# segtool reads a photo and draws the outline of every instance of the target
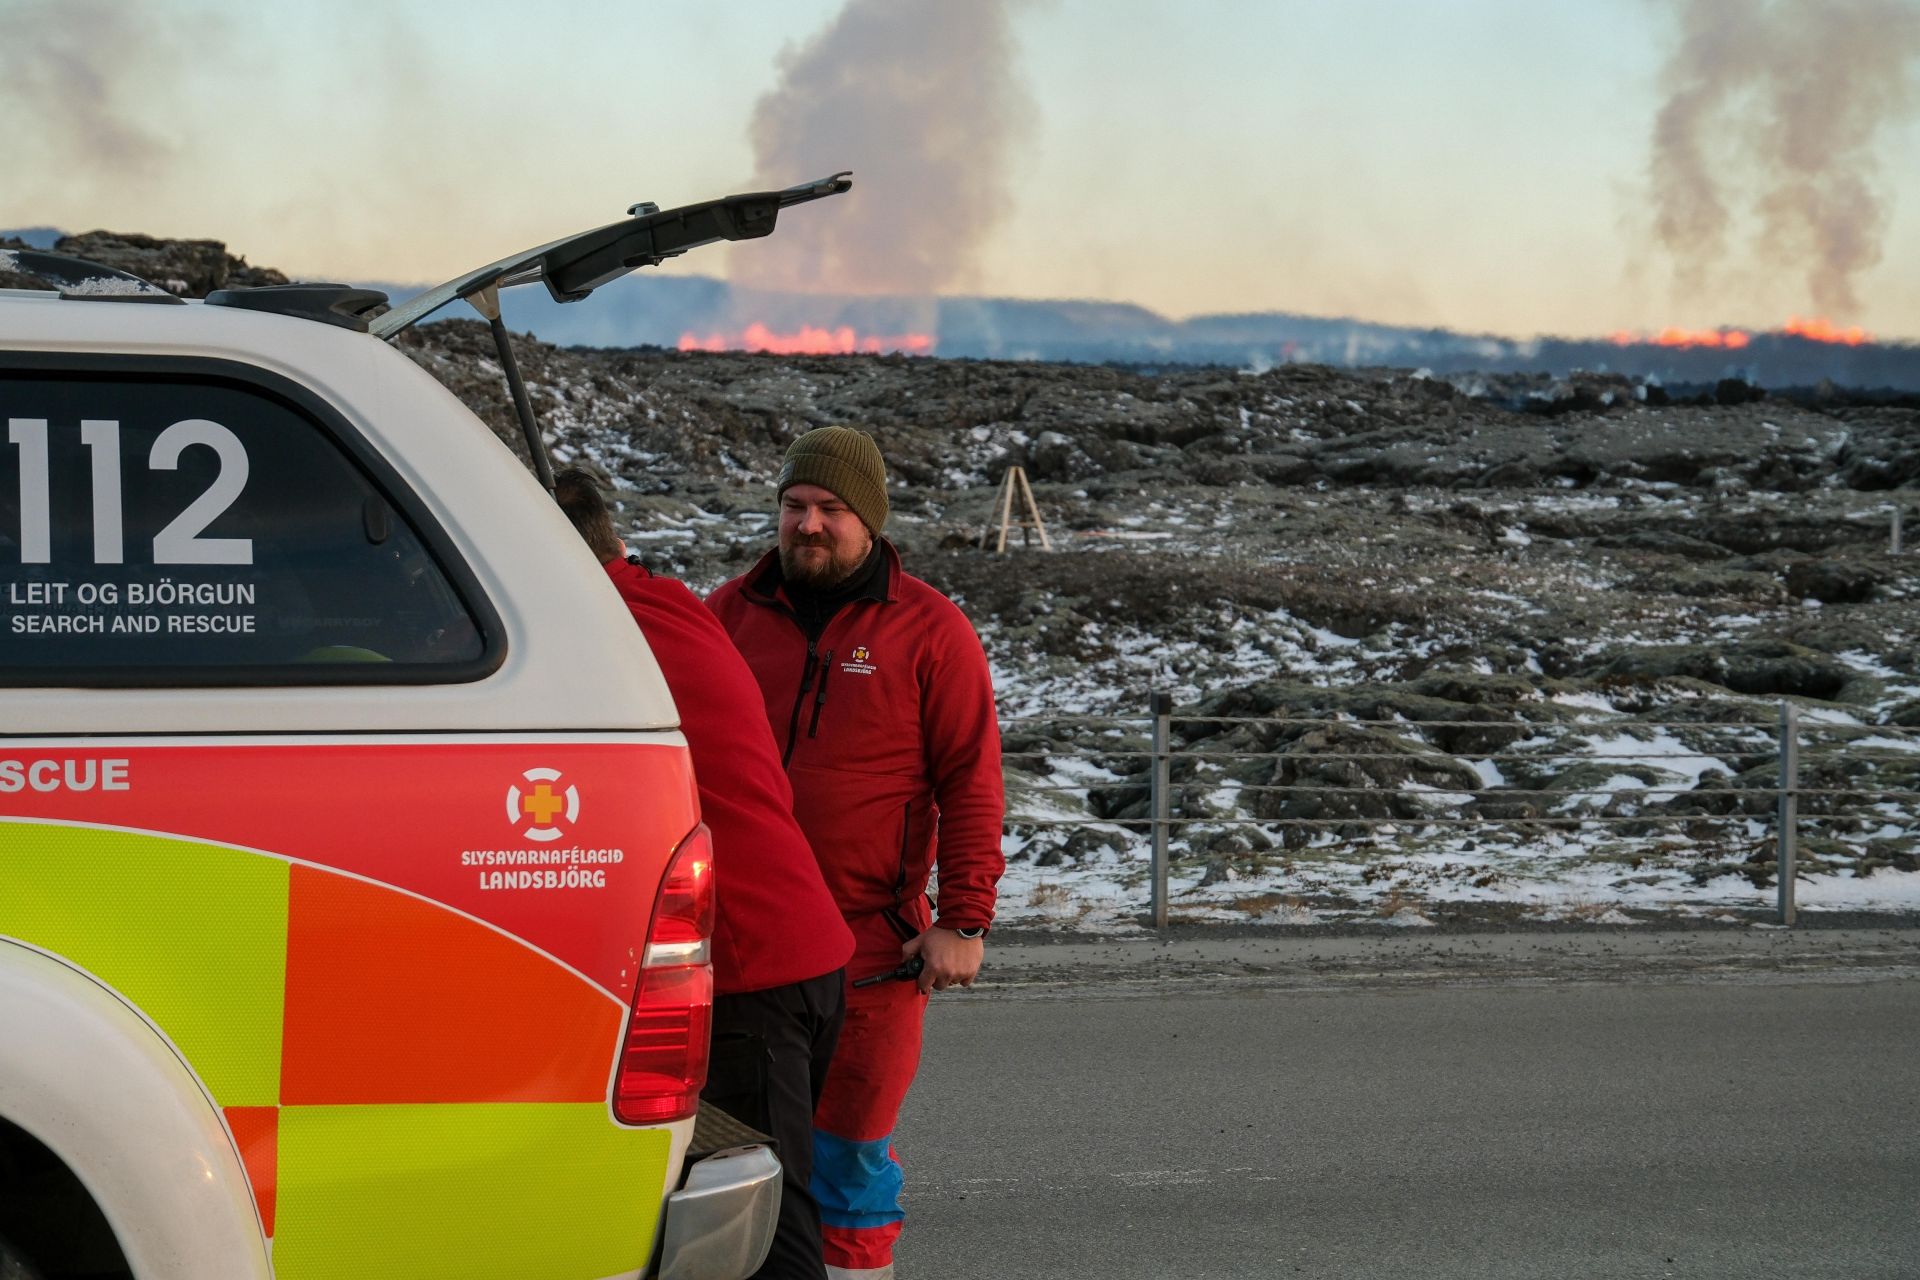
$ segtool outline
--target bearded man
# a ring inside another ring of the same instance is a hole
[[[932,586],[903,572],[897,549],[881,535],[889,513],[884,461],[871,436],[833,425],[809,431],[792,442],[778,476],[778,547],[707,600],[753,671],[794,792],[794,810],[857,943],[848,970],[847,1013],[815,1118],[812,1188],[819,1204],[828,1274],[838,1280],[891,1278],[892,1253],[904,1218],[899,1199],[903,1176],[890,1139],[918,1062],[928,993],[971,984],[979,970],[1004,862],[1000,843],[1004,810],[999,737],[989,670],[979,639],[961,610]],[[926,890],[937,872],[937,906]]]

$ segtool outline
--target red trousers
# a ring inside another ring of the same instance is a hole
[[[851,981],[898,967],[903,933],[926,928],[925,902],[896,922],[880,914],[851,920],[857,947],[849,964],[846,1014],[814,1120],[813,1194],[819,1204],[826,1264],[849,1271],[879,1270],[888,1266],[905,1216],[899,1200],[905,1175],[891,1142],[896,1120],[919,1063],[926,998],[912,980],[894,980],[854,989]]]

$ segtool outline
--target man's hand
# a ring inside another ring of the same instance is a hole
[[[917,979],[921,992],[945,990],[950,985],[971,986],[982,963],[984,951],[984,938],[963,939],[955,931],[935,925],[902,945],[903,960],[919,954],[926,965]]]

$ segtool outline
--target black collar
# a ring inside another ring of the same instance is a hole
[[[888,603],[894,598],[892,590],[899,563],[898,554],[886,539],[877,537],[868,558],[844,581],[825,592],[816,592],[786,581],[780,565],[777,548],[768,552],[747,576],[744,586],[747,597],[788,612],[810,636],[818,637],[832,617],[849,604],[861,601]]]
[[[876,539],[867,558],[843,581],[828,589],[820,590],[781,578],[784,591],[808,634],[817,636],[823,632],[827,624],[841,609],[854,602],[864,600],[885,602],[885,558],[880,543]]]

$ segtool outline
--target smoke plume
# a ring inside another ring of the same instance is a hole
[[[1804,268],[1811,302],[1822,314],[1846,316],[1858,311],[1854,278],[1880,261],[1888,216],[1873,149],[1880,135],[1909,116],[1916,100],[1911,73],[1920,52],[1920,0],[1681,0],[1679,42],[1665,68],[1667,96],[1655,124],[1650,165],[1656,234],[1675,261],[1677,284],[1689,292],[1704,287],[1727,256],[1737,220],[1750,216],[1766,263]]]
[[[147,176],[158,173],[175,151],[171,143],[144,127],[138,113],[129,103],[131,86],[153,58],[159,35],[147,11],[97,0],[36,0],[0,8],[0,104],[15,128],[37,138],[61,172],[42,185],[84,181],[87,174],[104,168],[123,175]],[[24,182],[29,174],[15,170],[12,180]]]
[[[1030,114],[1030,102],[1016,74],[1008,0],[848,0],[831,25],[805,45],[782,56],[780,83],[756,105],[751,127],[758,187],[769,190],[851,168],[856,183],[849,195],[786,213],[772,242],[742,244],[731,258],[734,283],[773,290],[931,294],[966,276],[985,237],[1009,205],[1007,167],[1010,148]]]

